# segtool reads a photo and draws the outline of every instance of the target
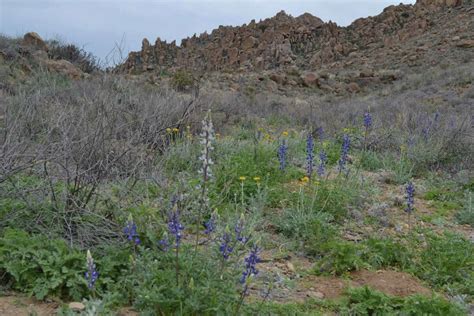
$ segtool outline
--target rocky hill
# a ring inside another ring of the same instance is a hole
[[[265,89],[286,91],[291,88],[310,87],[337,93],[356,92],[395,80],[407,72],[416,72],[439,64],[464,63],[474,59],[474,5],[472,1],[450,0],[418,0],[415,5],[388,6],[379,16],[358,19],[346,27],[341,27],[330,21],[326,23],[309,13],[294,18],[283,11],[272,18],[235,27],[221,26],[210,33],[183,39],[180,46],[157,39],[153,46],[147,39],[143,39],[141,51],[130,53],[125,63],[118,68],[119,72],[131,74],[150,74],[151,80],[161,80],[159,74],[184,70],[215,83],[216,87],[242,88],[242,83],[264,85]]]

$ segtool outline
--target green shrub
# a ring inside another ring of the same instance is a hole
[[[178,91],[184,91],[188,90],[194,86],[195,84],[195,80],[192,74],[189,72],[185,70],[178,70],[178,71],[174,73],[171,79],[171,83],[172,87]]]
[[[80,300],[87,291],[86,283],[83,277],[85,270],[85,259],[84,255],[77,251],[69,249],[63,240],[51,240],[43,236],[30,236],[24,232],[12,230],[6,230],[4,235],[0,240],[0,270],[4,271],[4,279],[1,283],[11,282],[14,289],[27,292],[39,299],[44,299],[47,295],[52,295],[63,298],[69,299]]]
[[[474,227],[474,205],[473,201],[472,196],[473,195],[471,191],[467,191],[465,194],[465,198],[464,207],[456,214],[456,218],[458,222],[457,223],[471,225],[469,226]]]
[[[388,238],[371,238],[360,243],[355,243],[347,241],[333,240],[325,244],[320,245],[322,257],[316,264],[313,271],[318,274],[333,274],[340,275],[351,271],[363,269],[378,269],[384,267],[395,267],[404,269],[412,266],[413,254],[407,247],[400,243]]]
[[[420,259],[414,267],[414,273],[420,278],[428,282],[437,288],[448,289],[457,294],[462,294],[474,297],[474,244],[468,240],[459,235],[447,232],[440,236],[430,233],[426,236],[427,247],[423,249],[420,255]]]
[[[314,265],[313,271],[317,274],[330,274],[341,275],[351,271],[370,268],[370,265],[363,259],[368,250],[364,245],[351,242],[334,240],[322,245],[321,246],[322,258]]]
[[[440,297],[432,297],[430,298],[419,295],[414,295],[406,297],[392,297],[366,287],[361,287],[347,290],[347,300],[340,305],[339,312],[342,315],[437,315],[441,316],[448,315],[464,315],[464,311],[459,307],[451,303]]]
[[[196,254],[183,248],[180,258],[181,281],[179,285],[176,285],[174,253],[144,253],[136,260],[136,267],[132,276],[136,281],[133,290],[133,305],[145,314],[171,314],[175,313],[187,315],[194,314],[211,314],[222,313],[226,314],[233,313],[238,302],[238,275],[224,270],[224,274],[218,272],[223,270],[218,264],[220,260],[216,260],[209,254]]]

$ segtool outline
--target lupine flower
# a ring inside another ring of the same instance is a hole
[[[211,166],[214,165],[210,155],[214,148],[211,143],[215,140],[215,134],[211,118],[210,111],[209,111],[206,116],[202,123],[202,131],[200,135],[201,139],[200,143],[203,145],[202,151],[199,160],[202,161],[202,166],[198,173],[203,175],[204,182],[208,181],[212,176]]]
[[[324,138],[324,131],[323,127],[319,127],[317,130],[318,136],[320,141],[322,142]]]
[[[414,208],[414,196],[415,190],[414,186],[412,182],[408,182],[408,183],[405,189],[406,195],[406,202],[407,206],[405,210],[406,212],[410,214],[413,212]]]
[[[423,139],[426,141],[424,142],[428,141],[430,135],[428,134],[430,134],[430,130],[429,127],[423,127],[422,132]]]
[[[87,252],[87,272],[85,273],[85,277],[88,283],[88,288],[92,290],[94,287],[99,275],[96,269],[96,266],[89,250]]]
[[[368,129],[372,126],[372,117],[370,113],[368,112],[367,111],[364,115],[363,124],[364,122],[364,126],[367,130]]]
[[[231,244],[232,242],[231,234],[230,233],[228,227],[227,227],[221,239],[221,243],[219,247],[219,250],[224,260],[228,260],[229,257],[233,250],[233,248]]]
[[[130,214],[127,222],[126,225],[123,230],[128,240],[136,244],[136,245],[140,244],[140,240],[138,236],[137,229],[137,227],[133,220],[132,215]]]
[[[288,148],[284,141],[282,141],[278,149],[278,157],[280,165],[280,170],[284,170],[286,166],[286,160],[287,150]]]
[[[179,217],[179,212],[180,211],[176,210],[169,215],[168,226],[168,230],[170,234],[174,236],[175,240],[175,243],[176,247],[179,247],[180,241],[182,237],[182,235],[181,231],[184,230],[184,226],[181,223]]]
[[[319,154],[320,162],[317,172],[320,177],[324,176],[325,172],[325,166],[327,162],[328,159],[326,154],[324,150],[321,150]]]
[[[435,124],[438,123],[440,116],[440,115],[439,111],[436,111],[434,117],[434,122]]]
[[[170,244],[168,235],[165,231],[163,238],[157,242],[161,250],[166,252],[167,251],[169,250]]]
[[[344,134],[343,138],[343,142],[341,152],[341,156],[339,160],[339,171],[341,172],[345,169],[348,157],[348,153],[350,148],[350,139],[348,135],[346,134]]]
[[[207,235],[209,235],[213,232],[214,232],[216,228],[216,223],[217,215],[214,211],[211,215],[211,216],[208,221],[204,223],[205,229],[204,233]]]
[[[307,137],[307,142],[306,147],[307,155],[306,159],[307,165],[307,176],[310,177],[311,177],[313,171],[314,157],[314,152],[313,154],[314,148],[314,141],[311,133],[309,133]]]
[[[244,291],[246,291],[248,287],[247,285],[247,281],[251,276],[255,276],[257,275],[259,271],[257,270],[256,266],[260,261],[261,260],[259,256],[260,249],[255,245],[254,245],[251,250],[251,251],[248,256],[244,259],[245,265],[244,270],[241,277],[240,282],[242,284],[245,286]]]
[[[245,221],[244,214],[242,213],[240,218],[236,224],[234,228],[236,235],[236,240],[240,241],[240,242],[245,244],[248,240],[248,238],[244,236],[243,237],[244,223]]]

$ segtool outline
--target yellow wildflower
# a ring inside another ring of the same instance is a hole
[[[254,181],[258,183],[259,182],[261,181],[261,178],[257,176],[253,178]]]
[[[175,133],[178,133],[179,131],[179,129],[178,128],[174,128],[171,130]]]
[[[246,177],[244,176],[240,176],[239,178],[240,182],[241,180],[242,182],[246,180]]]
[[[308,176],[305,176],[299,180],[304,183],[308,183],[310,179],[309,178]]]
[[[287,137],[289,135],[288,131],[283,131],[282,134],[282,136]]]
[[[171,131],[171,128],[166,128],[166,132],[169,133],[171,133],[172,129]]]
[[[403,144],[400,146],[400,151],[402,154],[406,153],[407,149],[407,146]]]

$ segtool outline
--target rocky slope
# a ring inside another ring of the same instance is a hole
[[[331,21],[327,23],[308,13],[295,18],[282,11],[274,17],[258,22],[253,21],[240,27],[221,26],[210,33],[206,33],[183,40],[180,46],[157,39],[153,46],[147,39],[143,39],[141,52],[131,52],[125,63],[118,68],[119,72],[131,74],[150,74],[151,81],[161,81],[159,74],[183,69],[208,79],[220,88],[225,86],[240,90],[244,81],[247,85],[263,84],[266,89],[286,91],[290,88],[311,87],[338,93],[363,91],[367,87],[373,87],[398,79],[403,73],[411,71],[415,72],[442,63],[463,63],[474,59],[474,3],[469,0],[418,0],[415,5],[388,6],[379,16],[358,19],[347,27],[340,27]]]

